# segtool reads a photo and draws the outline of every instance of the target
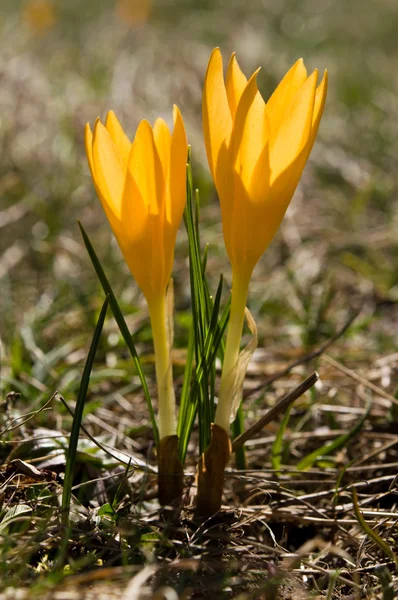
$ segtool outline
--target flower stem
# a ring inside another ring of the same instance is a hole
[[[166,297],[163,295],[152,300],[149,304],[149,310],[154,344],[156,376],[158,389],[158,412],[159,434],[160,441],[166,436],[175,435],[177,431],[175,411],[175,398],[173,386],[172,375],[171,349],[169,345],[167,330]]]
[[[239,355],[243,326],[245,315],[245,310],[251,273],[243,273],[233,272],[231,306],[228,327],[224,359],[222,371],[218,403],[215,416],[215,424],[221,427],[229,434],[230,426],[230,420],[233,397],[232,393],[235,376],[235,371]]]

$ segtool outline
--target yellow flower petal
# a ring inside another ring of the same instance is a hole
[[[206,149],[209,164],[213,177],[215,176],[219,151],[224,141],[229,138],[232,127],[232,120],[227,97],[223,76],[223,66],[220,50],[216,48],[211,55],[205,78],[203,94],[202,111],[203,126]]]
[[[174,104],[173,111],[174,128],[171,141],[170,154],[170,161],[168,185],[169,195],[166,206],[166,218],[175,231],[179,227],[185,206],[186,202],[186,167],[188,147],[184,123],[178,107]]]
[[[93,137],[91,129],[89,124],[88,122],[85,126],[85,149],[87,157],[90,170],[94,182],[95,184],[95,179],[93,159],[93,150],[92,152]]]
[[[165,262],[164,267],[167,281],[170,279],[174,257],[174,248],[176,240],[177,231],[181,221],[186,202],[186,170],[187,152],[188,148],[184,125],[179,109],[175,104],[173,110],[173,116],[174,126],[169,149],[169,167],[166,180],[166,198],[164,232],[164,247],[168,249],[165,253]]]
[[[323,112],[326,100],[327,91],[328,87],[328,73],[326,69],[323,78],[316,91],[313,116],[312,125],[309,148],[308,154],[311,150],[317,134],[320,122]]]
[[[294,160],[277,179],[273,184],[268,195],[266,205],[271,208],[268,213],[269,217],[268,229],[270,233],[269,242],[271,241],[281,222],[300,179],[316,137],[325,104],[327,91],[328,79],[327,71],[326,70],[324,76],[316,91],[312,122],[311,132],[306,144]]]
[[[324,108],[326,99],[328,82],[328,75],[326,70],[324,76],[316,91],[312,121],[311,132],[306,144],[294,160],[284,171],[273,185],[269,199],[270,203],[277,201],[277,198],[283,195],[284,199],[282,205],[284,208],[281,218],[283,218],[284,213],[297,186],[302,173],[315,140]]]
[[[252,171],[249,187],[248,189],[252,204],[260,204],[264,202],[264,199],[268,193],[270,185],[270,149],[269,138],[263,148]]]
[[[236,59],[235,53],[232,53],[227,70],[225,83],[228,101],[232,119],[236,118],[235,117],[237,107],[242,94],[247,84],[247,79],[241,70]]]
[[[231,222],[230,241],[231,246],[228,252],[234,271],[239,272],[243,275],[251,272],[264,251],[265,237],[268,231],[268,220],[267,211],[264,203],[254,203],[248,192],[244,187],[238,177],[235,178],[235,200],[233,213]]]
[[[151,221],[148,212],[146,204],[136,183],[129,169],[127,172],[123,200],[122,216],[121,225],[122,231],[117,237],[120,246],[126,261],[137,283],[149,302],[154,295],[153,282],[152,274],[154,272],[157,253],[153,254],[154,243],[153,242],[154,234]],[[155,295],[160,292],[156,289]]]
[[[234,194],[236,177],[233,169],[231,156],[232,152],[227,146],[225,141],[220,148],[219,153],[214,181],[217,191],[221,207],[224,239],[228,254],[230,255],[231,242],[230,240],[232,219],[235,193]]]
[[[251,77],[244,90],[237,108],[231,136],[231,156],[236,172],[239,176],[246,190],[248,190],[250,186],[251,177],[260,155],[267,143],[269,135],[269,130],[266,112],[266,106],[262,97],[258,90],[256,81],[258,70]]]
[[[140,284],[149,302],[149,296],[159,294],[165,289],[170,273],[167,275],[165,269],[165,256],[169,249],[164,248],[165,224],[165,182],[161,162],[155,144],[153,131],[148,121],[142,120],[139,125],[130,153],[128,164],[128,169],[146,205],[148,216],[146,227],[146,238],[143,242],[139,255],[141,261],[145,264],[146,274],[146,283]],[[148,290],[152,290],[151,294]]]
[[[93,137],[93,160],[95,179],[96,184],[100,190],[107,208],[119,219],[121,215],[121,205],[123,193],[125,177],[125,168],[117,151],[116,147],[104,125],[98,120],[95,125]]]
[[[105,126],[113,141],[118,151],[122,161],[124,165],[127,165],[128,158],[131,146],[131,143],[124,131],[121,125],[114,112],[115,111],[110,110],[106,118]]]
[[[228,254],[233,261],[232,254],[239,254],[241,258],[246,255],[246,240],[245,236],[248,214],[244,206],[256,199],[248,195],[252,178],[253,171],[267,145],[269,128],[268,127],[265,104],[258,90],[256,79],[258,70],[251,77],[242,93],[236,112],[229,147],[224,143],[220,149],[215,181],[220,201],[222,213],[224,238]],[[268,181],[269,166],[268,161],[264,160],[261,167],[263,180]]]
[[[162,213],[163,204],[162,193],[164,187],[163,182],[163,173],[158,153],[155,146],[153,132],[151,127],[148,121],[142,120],[139,125],[133,142],[128,161],[128,168],[148,208],[148,213],[154,215],[158,215]]]
[[[267,202],[270,205],[274,206],[275,220],[275,231],[279,226],[296,188],[298,184],[315,140],[325,105],[328,82],[328,75],[326,70],[324,76],[316,91],[312,120],[312,125],[310,134],[306,143],[302,150],[273,183]],[[283,198],[282,202],[279,200]]]
[[[279,84],[267,102],[267,112],[271,127],[271,135],[275,137],[281,124],[285,118],[287,111],[295,96],[307,78],[307,70],[301,57],[291,68]]]
[[[147,236],[148,209],[140,190],[131,172],[127,170],[122,202],[121,223],[124,229],[124,237],[125,239],[124,246],[135,245],[142,242]],[[143,263],[142,257],[142,253],[136,251],[129,263]],[[127,229],[126,224],[130,225]]]
[[[104,209],[109,219],[115,220],[115,216],[113,210],[109,205],[101,191],[97,183],[95,173],[93,154],[93,135],[89,123],[87,123],[85,127],[85,148],[89,166],[92,178],[95,188],[96,192],[100,199]]]
[[[87,123],[85,127],[85,148],[88,161],[89,167],[94,185],[97,193],[100,199],[105,211],[110,213],[113,219],[113,211],[111,211],[101,191],[98,186],[96,181],[94,164],[93,153],[93,135],[89,123]]]
[[[271,137],[270,144],[271,185],[295,159],[303,149],[307,143],[311,132],[318,72],[315,70],[305,82],[302,86],[292,102],[286,115],[279,128],[276,138]]]
[[[169,167],[170,152],[171,140],[171,136],[170,131],[166,123],[163,119],[159,118],[155,122],[153,132],[155,144],[162,166],[164,178],[166,179]]]

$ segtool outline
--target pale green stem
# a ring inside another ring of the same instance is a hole
[[[235,376],[235,372],[239,355],[243,327],[245,315],[245,310],[251,273],[241,274],[233,271],[232,290],[231,304],[224,358],[220,386],[219,397],[215,417],[215,423],[226,430],[229,435],[230,428],[230,420],[233,398],[233,387]]]
[[[158,414],[159,436],[160,440],[169,435],[176,435],[177,432],[175,410],[176,410],[172,376],[171,348],[169,348],[169,343],[167,331],[166,297],[163,295],[152,300],[148,303],[154,344],[156,376],[158,389]]]

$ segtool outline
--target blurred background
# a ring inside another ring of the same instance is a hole
[[[82,221],[98,253],[144,354],[151,349],[144,302],[122,259],[93,188],[84,153],[83,128],[113,108],[131,139],[142,117],[154,121],[159,114],[171,123],[173,102],[181,108],[193,152],[194,178],[202,196],[202,241],[211,243],[208,272],[214,289],[221,271],[230,285],[230,271],[223,244],[219,206],[206,162],[201,129],[201,89],[209,56],[213,46],[220,46],[226,63],[233,50],[247,76],[260,65],[259,85],[265,100],[296,59],[303,56],[308,70],[329,68],[330,79],[329,95],[318,138],[294,199],[278,235],[256,269],[249,304],[257,319],[260,333],[259,369],[269,373],[276,361],[290,357],[327,339],[344,322],[351,308],[363,307],[344,349],[354,359],[370,361],[397,349],[398,255],[398,159],[398,2],[391,0],[175,0],[0,0],[0,314],[2,385],[30,396],[58,388],[73,393],[103,295],[79,234],[77,219]],[[186,235],[181,226],[176,252],[176,347],[185,348],[190,321]],[[103,378],[128,380],[130,364],[119,362],[125,350],[114,323],[109,320]]]

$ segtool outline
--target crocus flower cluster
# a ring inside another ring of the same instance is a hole
[[[204,515],[211,514],[220,508],[222,488],[221,478],[229,457],[229,432],[233,399],[236,395],[236,376],[248,289],[252,271],[276,233],[296,188],[313,145],[323,112],[327,90],[327,72],[319,84],[316,69],[309,77],[301,59],[289,70],[266,104],[257,87],[257,70],[248,80],[241,70],[233,53],[224,79],[221,53],[217,47],[211,55],[204,83],[203,100],[203,130],[209,166],[220,200],[225,246],[232,265],[232,299],[218,403],[211,441],[199,464],[198,513]],[[159,469],[175,475],[177,446],[175,404],[172,375],[171,346],[166,305],[166,291],[171,276],[176,236],[182,217],[186,200],[185,181],[187,142],[183,120],[178,108],[174,106],[174,128],[172,134],[163,119],[157,119],[153,129],[147,121],[140,122],[133,143],[128,139],[114,113],[110,111],[104,125],[98,119],[93,131],[86,125],[86,152],[96,191],[130,270],[147,300],[153,333],[158,394],[158,416],[160,443],[158,450]],[[182,492],[182,469],[177,483],[160,496],[165,504]]]

